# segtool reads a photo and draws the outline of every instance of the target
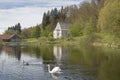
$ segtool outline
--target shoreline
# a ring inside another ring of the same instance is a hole
[[[89,45],[98,46],[111,48],[115,48],[118,49],[116,48],[120,49],[120,44],[114,44],[110,43],[112,44],[108,43],[96,42],[85,42],[87,41],[81,42],[81,40],[79,39],[66,39],[68,38],[60,39],[55,39],[51,40],[53,39],[50,40],[47,38],[43,40],[44,39],[37,39],[33,38],[35,39],[31,38],[33,39],[26,39],[21,42],[3,42],[2,45],[9,44],[26,44],[39,45],[45,45],[50,44],[63,45]]]

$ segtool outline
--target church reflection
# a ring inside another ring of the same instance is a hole
[[[54,46],[53,48],[53,52],[55,59],[57,63],[64,62],[68,60],[68,55],[69,51],[68,53],[68,48],[58,46]]]

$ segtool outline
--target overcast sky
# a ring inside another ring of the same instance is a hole
[[[47,10],[51,10],[51,9],[56,7],[56,8],[60,9],[61,6],[66,6],[74,4],[78,4],[83,1],[85,0],[0,0],[0,34],[10,26],[12,26],[18,23],[21,23],[22,28],[27,28],[33,26],[37,24],[40,24],[42,20],[43,14],[43,13],[49,11]]]

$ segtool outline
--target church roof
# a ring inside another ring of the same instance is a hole
[[[68,29],[69,28],[71,24],[70,23],[60,22],[59,23],[62,30],[64,29]]]

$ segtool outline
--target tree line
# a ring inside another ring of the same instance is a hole
[[[78,5],[73,5],[65,7],[60,7],[62,8],[58,10],[57,8],[52,9],[51,11],[47,11],[47,12],[43,14],[43,18],[42,23],[32,27],[23,29],[24,30],[17,30],[19,34],[20,33],[22,34],[20,35],[24,38],[32,38],[47,37],[52,36],[52,33],[58,21],[63,22],[68,22],[72,24],[69,30],[71,38],[72,37],[80,37],[88,35],[91,35],[97,33],[101,34],[102,33],[115,36],[115,37],[120,38],[120,5],[120,1],[118,0],[92,0],[90,1],[85,1],[81,3]],[[14,29],[12,26],[12,28],[15,32],[17,28],[16,29],[14,25]],[[8,29],[9,30],[11,30],[10,26]]]
[[[5,31],[5,34],[19,34],[20,36],[21,32],[21,24],[19,23],[15,25],[7,28],[9,29]]]

